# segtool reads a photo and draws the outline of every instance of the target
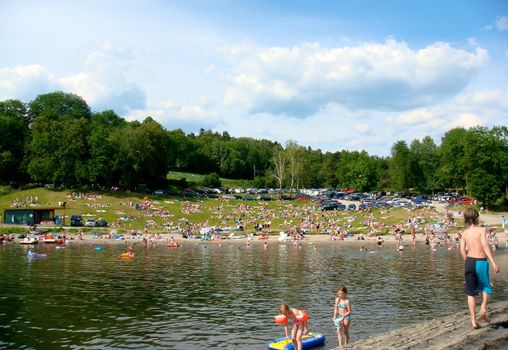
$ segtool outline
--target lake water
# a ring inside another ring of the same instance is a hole
[[[300,248],[287,244],[272,243],[266,252],[260,244],[252,244],[249,249],[244,242],[220,245],[208,242],[189,242],[180,249],[161,247],[148,249],[136,245],[136,259],[122,260],[118,255],[126,249],[121,245],[106,245],[103,251],[96,251],[92,244],[69,245],[64,249],[57,249],[53,246],[37,246],[34,251],[48,254],[47,259],[27,260],[27,247],[11,244],[0,245],[0,348],[49,349],[63,348],[84,349],[262,349],[269,340],[283,335],[283,328],[273,323],[279,304],[284,302],[292,306],[306,309],[310,316],[309,329],[327,335],[327,349],[337,345],[332,319],[333,305],[337,287],[346,283],[353,306],[351,333],[352,341],[402,326],[465,310],[466,304],[463,292],[463,265],[458,250],[448,251],[443,248],[435,252],[423,246],[407,246],[403,253],[396,252],[393,246],[384,246],[381,253],[370,254],[358,251],[359,246],[335,242],[317,244],[316,249],[307,243]],[[507,300],[508,281],[493,279],[496,289],[492,300]]]

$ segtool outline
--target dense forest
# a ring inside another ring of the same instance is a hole
[[[127,121],[111,110],[93,113],[82,97],[61,92],[40,95],[27,104],[18,100],[0,101],[0,182],[15,186],[31,183],[55,184],[73,187],[93,184],[99,186],[129,188],[142,184],[152,187],[166,186],[167,171],[174,170],[206,174],[216,174],[226,178],[254,180],[253,186],[297,189],[310,187],[353,188],[360,191],[383,190],[411,191],[425,193],[449,189],[462,190],[486,203],[492,203],[504,197],[508,181],[508,128],[504,126],[493,127],[457,128],[448,131],[443,137],[439,146],[429,137],[413,140],[410,144],[401,140],[392,145],[390,157],[380,157],[357,151],[324,152],[299,145],[296,141],[289,141],[284,145],[275,142],[244,137],[234,138],[226,132],[220,133],[204,130],[196,134],[187,134],[180,130],[167,130],[149,116],[143,121]]]

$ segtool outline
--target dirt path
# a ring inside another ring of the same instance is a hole
[[[501,224],[501,219],[504,214],[508,221],[508,213],[489,213],[488,214],[482,213],[480,216],[480,220],[489,225],[500,226]],[[434,202],[433,204],[437,210],[437,211],[441,213],[445,213],[446,211],[446,204]],[[451,213],[452,212],[456,210],[452,208],[453,209],[449,209]]]

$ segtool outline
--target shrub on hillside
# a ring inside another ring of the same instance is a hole
[[[2,185],[1,187],[0,185],[0,195],[5,195],[9,194],[12,190],[10,186],[6,186]]]
[[[216,173],[211,173],[209,174],[204,176],[202,183],[204,185],[202,186],[214,188],[221,187],[221,181],[219,175]]]

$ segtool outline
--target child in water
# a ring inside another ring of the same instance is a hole
[[[349,328],[351,320],[350,319],[352,311],[351,310],[351,303],[349,299],[347,299],[347,289],[344,285],[343,287],[339,288],[337,292],[338,296],[335,300],[333,320],[337,328],[337,332],[339,347],[343,346],[342,345],[342,331],[344,332],[345,340],[345,345],[349,344]]]
[[[293,323],[293,327],[291,333],[291,337],[293,345],[295,350],[302,350],[302,335],[308,333],[307,325],[307,321],[302,321],[296,320],[305,316],[306,316],[306,312],[303,310],[292,308],[285,304],[282,304],[279,309],[279,314],[285,315],[289,321],[291,319]],[[284,325],[286,338],[288,338],[288,325]],[[305,319],[309,318],[307,316]]]

